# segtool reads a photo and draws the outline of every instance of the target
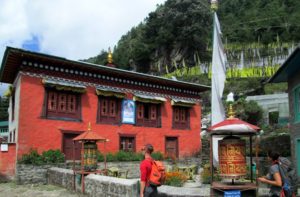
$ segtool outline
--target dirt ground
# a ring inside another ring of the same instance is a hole
[[[13,182],[10,182],[6,183],[0,183],[0,197],[81,197],[85,196],[86,197],[86,195],[82,195],[71,191],[69,191],[63,188],[51,185],[17,185]]]

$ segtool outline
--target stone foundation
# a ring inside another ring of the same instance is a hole
[[[54,167],[51,168],[50,167],[47,173],[47,178],[46,180],[48,184],[51,184],[60,186],[68,189],[69,190],[74,190],[74,177],[73,170],[67,169],[65,169]]]
[[[84,177],[84,193],[90,196],[95,197],[101,195],[101,196],[120,197],[133,197],[138,196],[139,192],[139,181],[136,179],[123,179],[105,176],[91,174]],[[66,188],[70,190],[74,190],[74,180],[76,185],[76,191],[82,192],[81,177],[80,175],[75,178],[72,170],[53,167],[48,170],[48,184],[57,185]]]
[[[17,184],[47,184],[47,175],[48,169],[54,166],[54,165],[44,165],[38,166],[34,165],[22,164],[17,164],[16,169],[16,175],[15,177]],[[55,166],[64,166],[64,164],[56,164]]]

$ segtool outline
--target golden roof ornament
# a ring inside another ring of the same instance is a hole
[[[228,113],[228,119],[236,118],[235,117],[235,113],[233,109],[233,105],[232,107],[234,100],[234,95],[231,91],[227,96],[226,102],[230,103],[229,104]]]
[[[232,106],[232,103],[229,104],[228,115],[228,119],[232,119],[235,118],[235,113]]]
[[[88,129],[86,130],[91,131],[91,122],[89,122],[88,125]]]
[[[110,48],[109,46],[108,53],[108,63],[111,64],[113,63],[113,58],[112,53]]]

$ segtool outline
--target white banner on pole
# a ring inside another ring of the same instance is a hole
[[[214,125],[224,120],[225,116],[224,107],[222,102],[222,98],[226,76],[226,64],[227,60],[223,45],[221,39],[221,35],[220,24],[216,13],[214,13],[214,22],[213,39],[213,43],[212,66],[212,74],[211,78],[212,82],[211,99],[211,111],[212,119],[211,124]],[[220,138],[213,137],[213,161],[214,165],[218,165],[218,141]]]

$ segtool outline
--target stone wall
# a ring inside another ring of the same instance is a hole
[[[85,194],[92,197],[102,196],[119,197],[139,197],[139,179],[124,179],[91,174],[86,176],[84,180]],[[74,180],[76,185],[76,191],[81,193],[81,184],[77,178],[74,179],[73,172],[72,170],[53,167],[48,170],[48,184],[56,185],[72,190],[74,189]],[[209,187],[195,188],[185,188],[166,186],[162,186],[158,188],[158,197],[169,197],[174,196],[178,197],[207,196],[209,195]]]
[[[47,165],[43,165],[39,166],[26,164],[17,164],[16,169],[16,175],[15,177],[17,184],[47,184],[47,175],[48,169],[54,166],[58,166],[63,167],[65,166],[65,164]]]
[[[140,168],[139,167],[140,163],[139,161],[133,162],[107,162],[106,167],[107,165],[107,169],[111,168],[112,167],[116,167],[123,171],[128,171],[128,176],[126,177],[130,179],[134,178],[138,178],[140,171],[139,173]],[[98,169],[104,169],[104,164],[105,163],[102,162],[98,163]]]
[[[39,183],[46,184],[47,182],[47,171],[49,168],[56,167],[60,167],[62,168],[71,170],[73,168],[73,164],[74,163],[70,162],[65,164],[60,164],[46,165],[36,166],[28,164],[17,164],[16,169],[16,177],[17,184],[32,184]],[[116,167],[120,169],[122,171],[128,171],[128,175],[127,178],[130,179],[139,178],[140,176],[140,169],[139,167],[140,163],[139,161],[136,161],[132,162],[107,162],[106,167],[107,165],[107,170],[108,169],[112,167]],[[199,166],[201,162],[201,158],[185,158],[187,159],[182,159],[178,160],[175,164],[170,161],[164,161],[165,166],[166,164],[167,169],[171,169],[172,166],[177,165],[179,166],[184,165],[195,165]],[[98,169],[104,169],[104,164],[105,163],[102,162],[98,163]],[[80,168],[80,164],[76,164],[76,168]]]
[[[204,137],[204,139],[203,137],[201,141],[202,143],[202,147],[201,158],[203,163],[201,164],[205,164],[210,163],[210,137]]]
[[[84,177],[84,183],[85,193],[89,196],[95,197],[101,195],[101,196],[120,197],[133,197],[138,196],[139,192],[139,183],[138,179],[123,179],[92,174],[91,174]],[[80,179],[74,178],[73,171],[69,169],[65,169],[54,167],[48,170],[48,176],[47,180],[49,184],[57,185],[68,189],[70,190],[74,190],[74,180],[76,184],[76,191],[81,192],[82,188]]]
[[[135,197],[139,196],[139,185],[138,187],[139,181],[136,179],[124,179],[111,177],[96,175],[91,174],[86,177],[85,182],[85,192],[88,196],[95,197],[99,196],[99,194],[104,195],[102,196],[119,197]]]
[[[49,167],[47,174],[47,178],[46,180],[48,184],[51,184],[61,186],[70,190],[74,190],[74,177],[73,170],[60,168],[55,167],[51,167],[50,169]]]

